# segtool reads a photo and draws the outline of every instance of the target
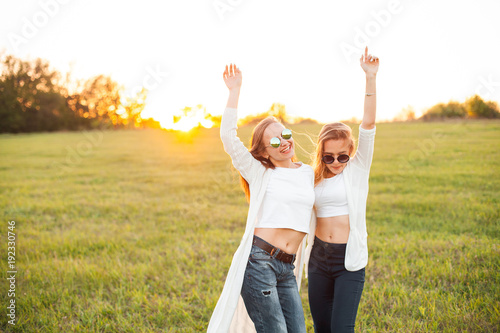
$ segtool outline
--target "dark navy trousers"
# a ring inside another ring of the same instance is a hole
[[[346,244],[327,243],[316,237],[311,252],[308,269],[308,280],[309,302],[314,324],[315,333],[332,332],[338,333],[343,332],[354,332],[356,316],[364,285],[365,277],[365,269],[354,271],[347,271],[344,265]]]

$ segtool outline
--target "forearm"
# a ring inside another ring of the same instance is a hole
[[[235,89],[231,89],[230,92],[227,103],[226,107],[231,108],[236,108],[238,107],[238,103],[240,91],[240,88],[233,88]]]
[[[238,105],[230,104],[234,106],[227,106],[222,116],[220,130],[220,136],[223,143],[224,150],[230,155],[233,165],[248,182],[253,178],[258,168],[264,168],[260,161],[257,161],[237,136],[237,111],[229,109]]]
[[[367,74],[366,77],[366,84],[365,93],[374,94],[369,96],[365,95],[364,106],[364,113],[362,122],[361,126],[365,129],[371,129],[375,127],[376,113],[376,74]]]

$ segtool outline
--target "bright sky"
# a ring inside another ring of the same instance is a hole
[[[461,101],[478,92],[484,99],[500,101],[500,0],[461,1],[457,0],[366,0],[362,1],[230,0],[107,1],[87,0],[2,1],[0,3],[0,49],[24,59],[45,58],[62,73],[71,69],[75,78],[85,78],[104,73],[125,86],[128,95],[144,86],[149,89],[148,106],[142,115],[155,117],[166,127],[181,108],[203,104],[211,114],[221,114],[226,104],[228,93],[222,78],[224,67],[231,62],[236,63],[243,73],[243,83],[239,106],[241,116],[266,111],[275,102],[285,104],[288,113],[327,122],[363,117],[364,74],[358,63],[364,45],[368,45],[370,52],[381,59],[377,83],[377,111],[379,120],[392,119],[401,109],[410,105],[419,113],[438,102]]]

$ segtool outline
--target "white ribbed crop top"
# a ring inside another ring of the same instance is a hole
[[[331,178],[326,178],[315,187],[315,205],[317,212],[317,217],[330,217],[344,215],[349,215],[348,205],[343,173],[341,173]]]
[[[312,211],[315,199],[314,188],[314,172],[310,165],[303,164],[298,168],[287,168],[277,167],[273,170],[263,198],[263,201],[258,213],[256,228],[285,228],[307,233],[309,232]]]

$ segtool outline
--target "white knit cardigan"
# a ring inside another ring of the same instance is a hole
[[[249,183],[250,191],[250,202],[245,231],[238,248],[233,257],[222,292],[212,315],[207,332],[212,333],[220,333],[233,332],[237,333],[256,332],[253,323],[249,317],[242,298],[240,295],[245,271],[252,245],[252,241],[258,212],[265,194],[272,170],[263,166],[261,162],[255,159],[237,136],[237,108],[225,108],[221,121],[220,134],[225,151],[230,155],[234,166]],[[299,290],[301,282],[304,259],[306,237],[305,236],[297,252],[294,272]],[[312,210],[310,225],[315,224],[315,214]],[[314,229],[310,229],[314,235]]]
[[[368,130],[359,126],[359,132],[358,147],[354,157],[349,161],[343,171],[348,204],[350,229],[346,249],[345,259],[344,264],[347,271],[356,271],[362,269],[367,265],[368,259],[366,218],[366,206],[369,187],[369,174],[373,156],[376,128]],[[306,278],[308,275],[308,262],[314,241],[314,237],[316,226],[316,220],[314,220],[307,241],[307,245],[304,262],[306,273]]]

